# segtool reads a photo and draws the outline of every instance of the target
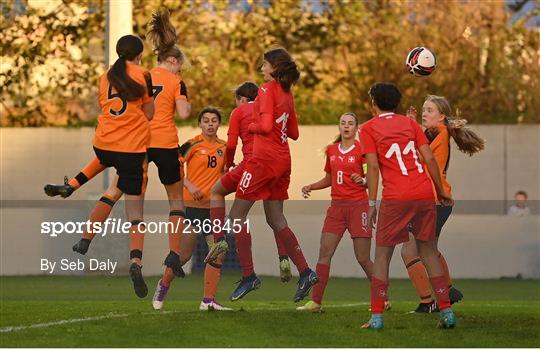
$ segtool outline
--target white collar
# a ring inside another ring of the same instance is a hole
[[[346,150],[342,150],[341,145],[341,143],[339,143],[338,146],[338,150],[339,150],[341,154],[346,154],[351,151],[355,148],[355,144],[353,142],[352,146],[351,146],[347,149]]]
[[[395,114],[394,112],[387,112],[389,113],[384,113],[377,116],[379,117],[384,117],[389,116]]]

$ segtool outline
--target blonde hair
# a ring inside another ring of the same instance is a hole
[[[481,138],[478,134],[466,126],[468,120],[460,118],[454,116],[450,104],[446,98],[442,96],[428,95],[425,100],[435,104],[439,112],[445,116],[444,121],[450,135],[456,143],[459,150],[464,153],[468,154],[470,156],[484,149],[485,145],[485,140]]]
[[[176,32],[176,30],[170,21],[170,12],[165,8],[160,8],[152,13],[152,16],[148,24],[149,28],[150,28],[146,35],[147,39],[152,45],[152,50],[157,56],[159,62],[164,62],[169,57],[173,57],[179,60],[182,64],[190,66],[185,53],[176,45],[178,38]]]
[[[353,112],[346,112],[341,115],[340,114],[339,120],[341,120],[341,117],[346,116],[352,116],[354,119],[357,127],[358,125],[358,119],[357,115]],[[335,144],[341,142],[342,140],[341,134],[338,134],[332,143],[333,144]],[[326,146],[329,147],[330,145]]]

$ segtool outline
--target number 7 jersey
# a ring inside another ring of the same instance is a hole
[[[420,162],[417,149],[423,145],[428,144],[427,138],[416,121],[407,117],[393,113],[384,113],[363,124],[360,131],[360,140],[362,147],[362,154],[376,153],[382,178],[383,190],[382,195],[384,199],[416,200],[425,199],[434,199],[431,181],[425,172]]]

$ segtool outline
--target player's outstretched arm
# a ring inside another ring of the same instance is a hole
[[[423,144],[425,145],[420,146],[419,151],[423,158],[436,190],[439,202],[444,205],[452,205],[453,201],[451,195],[446,192],[442,184],[442,180],[440,174],[440,170],[436,160],[428,144]]]
[[[314,190],[318,190],[330,187],[332,183],[332,178],[330,173],[325,173],[325,177],[318,181],[309,185],[303,186],[302,191],[304,198],[308,198],[310,194],[310,192]]]

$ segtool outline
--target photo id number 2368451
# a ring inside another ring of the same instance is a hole
[[[229,233],[239,233],[244,225],[247,227],[247,232],[250,232],[250,226],[249,219],[229,219],[227,218],[221,227],[220,220],[216,219],[215,220],[207,219],[202,220],[200,219],[184,219],[184,228],[183,233],[188,233],[192,232],[197,234],[202,233],[217,233],[222,230]]]

